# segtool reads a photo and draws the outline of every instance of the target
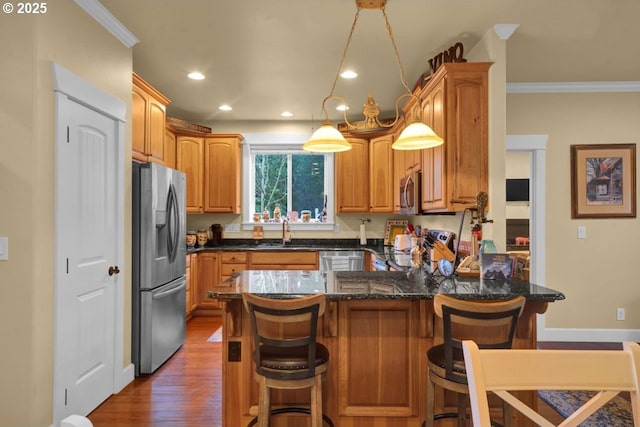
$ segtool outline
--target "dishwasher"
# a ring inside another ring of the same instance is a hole
[[[319,252],[320,270],[321,272],[334,271],[364,271],[364,251],[352,250],[328,250]]]

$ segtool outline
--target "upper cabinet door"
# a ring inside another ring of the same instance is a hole
[[[147,162],[148,161],[165,164],[165,138],[166,116],[166,107],[171,101],[137,75],[133,73],[132,100],[132,159]]]
[[[217,213],[241,213],[241,142],[244,138],[240,135],[218,135],[205,138],[204,155],[204,212]]]
[[[369,143],[367,139],[347,138],[353,147],[350,151],[335,153],[335,167],[336,209],[337,213],[354,213],[369,212]]]
[[[373,213],[390,213],[394,211],[393,158],[394,153],[391,147],[393,142],[393,136],[391,134],[371,139],[369,143],[369,203],[370,201],[369,211]]]
[[[203,213],[203,193],[202,189],[203,177],[203,151],[204,139],[201,137],[187,136],[178,136],[176,144],[176,168],[186,174],[186,185],[187,189],[186,204],[187,213]]]

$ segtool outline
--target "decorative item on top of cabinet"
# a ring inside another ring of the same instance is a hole
[[[133,73],[132,78],[132,159],[144,162],[149,161],[164,164],[166,160],[165,145],[166,107],[171,101],[135,73]]]
[[[241,144],[244,138],[238,134],[210,134],[205,137],[204,144],[204,212],[215,213],[241,213],[241,198],[242,184],[241,180],[242,166],[242,157]]]
[[[202,190],[203,176],[203,155],[204,139],[201,135],[195,136],[192,135],[178,134],[176,140],[176,168],[186,174],[186,187],[187,191],[186,198],[186,209],[187,213],[203,213],[203,194]]]
[[[391,148],[393,140],[392,135],[384,135],[368,138],[346,138],[352,145],[352,150],[335,154],[336,175],[336,204],[338,213],[362,213],[366,212],[379,213],[393,213],[393,154]]]

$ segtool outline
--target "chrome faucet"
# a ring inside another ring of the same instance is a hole
[[[286,243],[291,241],[290,231],[290,227],[288,219],[283,219],[282,224],[282,244],[285,245]]]

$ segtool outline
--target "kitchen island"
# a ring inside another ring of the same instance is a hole
[[[409,278],[405,272],[343,272],[248,270],[236,274],[216,287],[207,295],[222,302],[223,312],[223,426],[245,426],[257,415],[258,387],[253,375],[253,363],[251,358],[252,338],[248,316],[242,305],[242,292],[248,292],[272,298],[289,298],[318,293],[326,294],[327,306],[318,333],[319,340],[329,349],[331,355],[323,386],[323,411],[337,427],[384,426],[402,427],[423,425],[426,409],[426,350],[442,342],[441,321],[434,315],[432,300],[435,293],[445,293],[460,298],[478,300],[500,300],[522,295],[527,299],[514,340],[514,348],[536,348],[536,314],[545,312],[550,302],[564,299],[564,295],[557,291],[518,280],[490,281],[471,278],[438,279]],[[273,393],[274,407],[304,405],[309,399],[307,390]],[[455,411],[456,398],[437,389],[435,413]],[[275,416],[271,426],[297,426],[306,424],[296,413]],[[535,405],[535,393],[529,393],[530,404]],[[448,420],[438,421],[440,426],[447,425]],[[517,419],[514,425],[528,425]]]

